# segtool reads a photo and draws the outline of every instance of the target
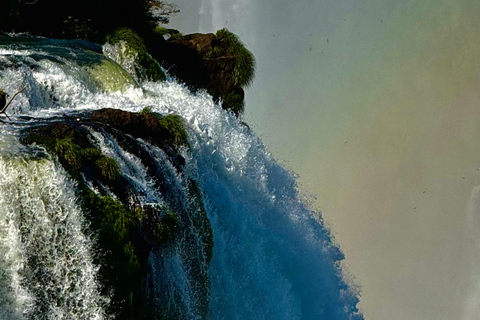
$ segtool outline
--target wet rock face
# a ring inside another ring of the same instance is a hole
[[[140,113],[135,113],[114,109],[108,108],[94,111],[90,117],[90,121],[100,122],[111,126],[123,132],[137,138],[141,138],[151,142],[160,147],[166,146],[171,148],[175,146],[188,145],[186,133],[183,125],[183,121],[181,117],[173,115],[162,116],[146,110]]]
[[[196,88],[204,88],[217,100],[221,99],[224,101],[229,94],[241,92],[240,97],[243,105],[243,89],[235,85],[233,75],[237,60],[235,56],[228,51],[228,43],[225,41],[221,41],[212,33],[204,34],[196,33],[175,38],[166,42],[163,54],[164,64],[172,75],[186,82],[187,85]],[[237,114],[243,110],[224,103],[223,105],[224,109],[230,109]]]
[[[208,314],[210,282],[208,267],[213,251],[213,234],[204,206],[201,193],[194,181],[182,174],[185,161],[180,154],[178,147],[187,143],[182,117],[171,115],[163,116],[147,110],[135,113],[114,109],[101,109],[77,119],[64,118],[24,131],[23,143],[43,146],[51,156],[55,156],[77,185],[77,193],[80,203],[90,224],[89,231],[96,235],[96,245],[99,250],[98,262],[102,294],[112,297],[106,311],[117,319],[174,319],[185,320],[189,319],[180,299],[167,290],[156,296],[153,292],[159,292],[156,283],[149,283],[149,279],[158,279],[151,274],[150,256],[167,257],[178,254],[186,266],[186,273],[195,294],[192,299],[196,312],[204,318]],[[114,141],[120,148],[140,159],[149,177],[151,177],[155,187],[164,198],[164,202],[145,204],[136,198],[137,190],[131,179],[124,174],[116,159],[125,160],[122,156],[107,156],[94,141],[93,131]],[[152,144],[158,146],[167,156],[158,158],[152,152]],[[158,271],[167,280],[169,269]],[[184,177],[177,181],[177,175]]]
[[[93,112],[90,118],[91,121],[99,122],[110,125],[124,132],[136,137],[145,138],[150,138],[162,136],[169,133],[162,127],[161,127],[157,116],[152,113],[142,114],[129,112],[116,109],[102,109]]]

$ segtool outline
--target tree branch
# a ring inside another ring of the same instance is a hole
[[[24,88],[21,89],[21,90],[16,93],[15,94],[4,107],[0,110],[0,114],[5,114],[5,115],[9,121],[11,121],[10,117],[6,114],[6,110],[18,94],[19,94],[24,91]]]

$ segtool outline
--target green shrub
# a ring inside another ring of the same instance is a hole
[[[160,125],[165,129],[171,134],[175,144],[178,146],[183,145],[188,145],[187,136],[183,123],[182,117],[175,115],[168,115],[163,117],[159,121]]]
[[[214,46],[210,51],[205,54],[206,58],[209,59],[213,59],[225,54],[225,50],[220,46]]]
[[[184,36],[179,32],[175,33],[174,32],[171,36],[171,40],[177,40],[182,38]]]
[[[251,83],[255,74],[255,59],[253,55],[250,51],[246,49],[240,39],[234,34],[230,32],[225,28],[224,29],[218,30],[216,34],[217,39],[223,41],[227,41],[229,44],[227,52],[233,54],[236,59],[236,63],[234,68],[233,75],[234,84],[240,87],[249,86]]]

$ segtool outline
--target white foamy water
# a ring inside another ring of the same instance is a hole
[[[103,319],[102,305],[107,301],[99,295],[99,287],[96,279],[97,267],[93,265],[91,242],[84,233],[86,226],[82,213],[77,205],[72,182],[67,179],[64,171],[59,168],[50,160],[35,160],[21,157],[11,158],[0,155],[0,246],[1,250],[0,263],[2,288],[0,292],[1,309],[0,314],[5,319]]]

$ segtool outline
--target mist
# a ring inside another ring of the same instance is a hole
[[[171,26],[184,33],[213,32],[224,27],[237,34],[257,58],[256,78],[246,93],[246,111],[243,118],[265,142],[269,150],[286,166],[299,173],[299,189],[316,197],[315,205],[320,209],[346,256],[344,265],[362,291],[360,306],[367,319],[380,320],[479,319],[480,313],[478,304],[480,271],[478,173],[480,165],[479,22],[480,2],[471,0],[439,1],[298,1],[176,1],[182,12],[172,19]]]

